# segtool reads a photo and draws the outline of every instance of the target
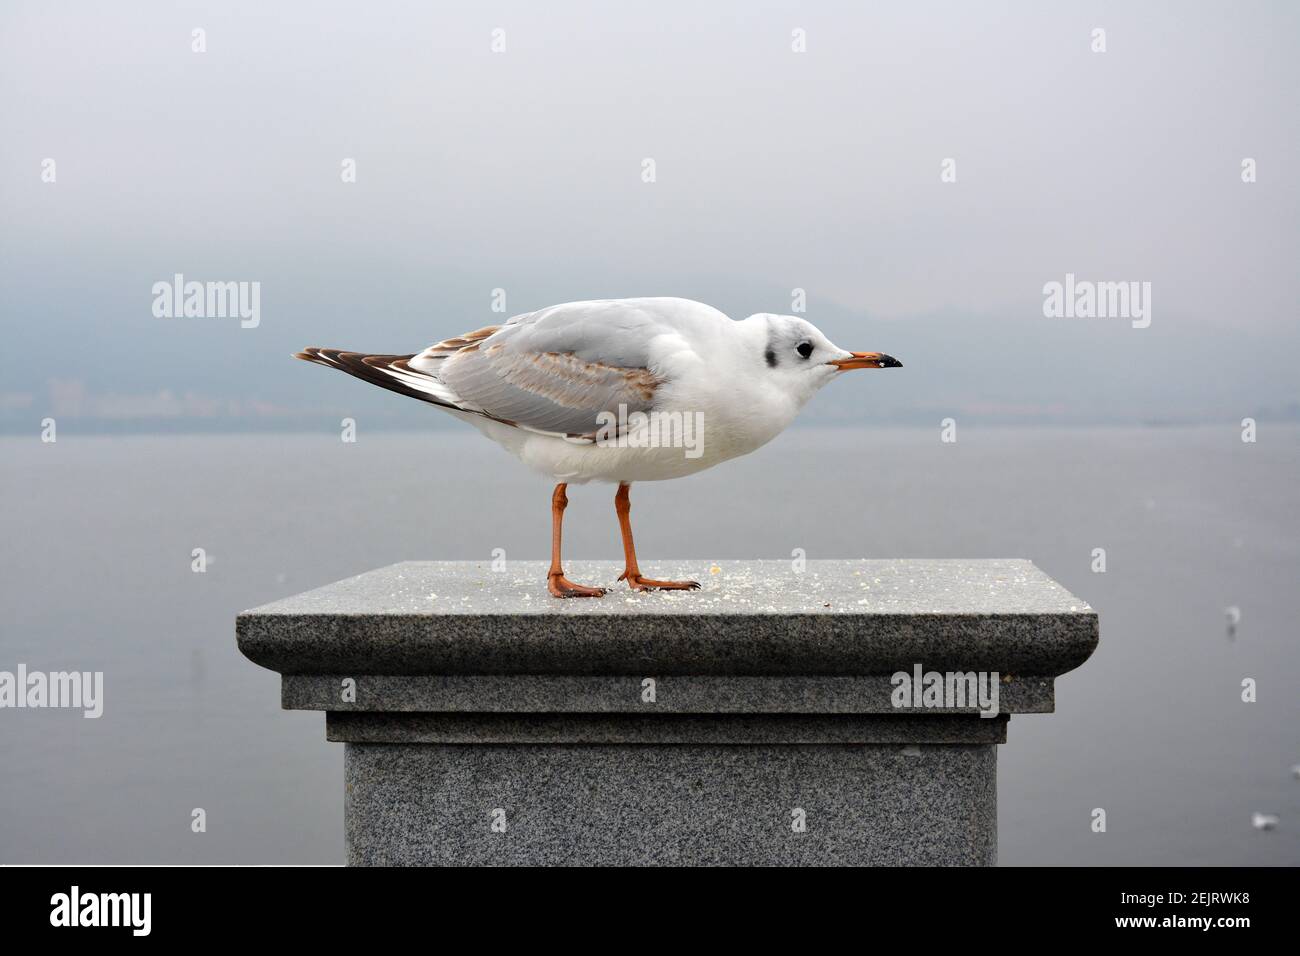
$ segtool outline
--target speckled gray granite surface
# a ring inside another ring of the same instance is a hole
[[[544,591],[545,563],[513,562],[497,573],[487,562],[420,562],[395,565],[245,612],[237,620],[238,647],[254,662],[281,672],[283,707],[326,711],[328,739],[344,742],[346,855],[352,864],[991,864],[996,858],[996,746],[1007,740],[1008,714],[1052,712],[1055,677],[1086,661],[1099,640],[1097,614],[1026,561],[812,561],[799,573],[787,562],[658,562],[646,574],[699,579],[701,592],[635,594],[616,584],[619,564],[572,562],[570,578],[614,588],[601,600],[555,600]],[[998,707],[986,718],[966,709],[894,708],[890,675],[917,665],[927,671],[998,672]]]
[[[346,858],[351,865],[990,865],[996,862],[996,758],[994,745],[858,746],[716,746],[562,745],[522,747],[347,743],[345,754]]]
[[[702,743],[741,745],[767,744],[956,743],[1005,743],[1008,716],[982,720],[950,715],[912,716],[874,716],[799,714],[700,716],[696,715],[500,714],[455,714],[433,713],[393,714],[331,712],[327,716],[327,739],[334,741],[366,743],[531,744],[626,743],[659,744]]]
[[[645,700],[642,676],[489,675],[356,675],[287,675],[282,678],[282,705],[284,709],[335,711],[426,712],[605,713],[783,713],[906,714],[919,709],[894,706],[891,696],[895,688],[888,675],[789,677],[670,676],[655,678],[655,702]],[[1006,676],[998,679],[998,713],[1048,713],[1054,710],[1054,686],[1051,678]],[[977,713],[977,706],[953,707],[947,713]],[[344,686],[351,692],[344,698]]]
[[[411,562],[394,565],[244,612],[237,619],[238,646],[252,661],[285,674],[693,674],[698,675],[881,674],[922,662],[927,666],[1052,676],[1081,665],[1097,644],[1097,619],[1094,611],[1025,560],[811,560],[800,573],[787,561],[719,562],[668,561],[646,566],[646,574],[700,580],[702,591],[636,594],[615,581],[622,566],[612,562],[572,562],[565,567],[572,580],[612,586],[605,598],[557,600],[545,593],[545,562],[510,562],[498,573],[486,562]]]

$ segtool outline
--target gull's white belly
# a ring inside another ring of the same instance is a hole
[[[780,427],[755,431],[726,426],[715,419],[685,424],[681,429],[635,430],[620,440],[612,438],[598,444],[572,442],[559,437],[532,432],[470,414],[459,414],[527,465],[557,481],[579,484],[591,481],[610,482],[657,481],[689,476],[732,458],[751,452],[779,433]]]

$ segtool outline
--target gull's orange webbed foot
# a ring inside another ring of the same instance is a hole
[[[620,575],[619,580],[626,580],[631,588],[636,591],[673,590],[698,590],[701,586],[697,581],[664,581],[647,578],[637,573],[630,573],[626,571]]]
[[[553,573],[548,576],[548,589],[551,594],[558,598],[591,597],[601,597],[606,593],[606,589],[599,587],[590,587],[577,584],[570,581],[561,573]]]
[[[630,520],[630,484],[621,482],[615,497],[615,507],[619,522],[624,547],[625,571],[620,575],[619,580],[626,580],[633,591],[644,592],[659,590],[700,590],[700,583],[693,581],[663,581],[644,577],[640,573],[636,557]]]

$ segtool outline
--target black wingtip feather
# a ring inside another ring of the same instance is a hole
[[[382,371],[388,366],[414,358],[416,353],[401,355],[378,355],[327,348],[309,347],[301,352],[295,353],[293,357],[340,370],[369,383],[403,395],[445,408],[456,409],[455,405],[440,400],[405,384]]]

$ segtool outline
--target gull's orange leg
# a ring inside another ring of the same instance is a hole
[[[551,566],[548,575],[548,591],[557,598],[584,597],[600,597],[606,593],[604,588],[581,586],[567,580],[561,567],[561,545],[563,514],[567,506],[566,483],[559,483],[555,488],[552,498],[553,529]]]
[[[645,578],[640,573],[636,558],[630,521],[630,484],[620,483],[615,499],[615,506],[619,521],[625,556],[625,570],[618,580],[626,580],[634,591],[649,591],[658,589],[677,590],[693,590],[701,588],[699,583],[694,581],[663,581]]]

